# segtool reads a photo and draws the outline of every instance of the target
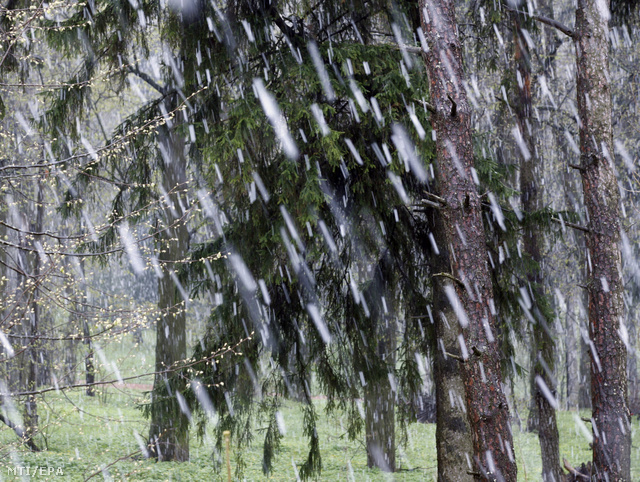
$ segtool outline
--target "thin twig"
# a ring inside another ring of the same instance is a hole
[[[183,369],[191,367],[199,363],[211,361],[213,359],[229,353],[236,353],[236,349],[245,342],[251,339],[251,335],[241,340],[236,344],[220,350],[210,356],[184,364],[175,364],[164,370],[140,374],[122,378],[115,380],[108,380],[89,383],[81,383],[55,387],[49,387],[38,390],[23,392],[16,392],[8,394],[13,397],[20,396],[27,396],[45,393],[53,391],[64,390],[75,388],[83,388],[120,383],[125,381],[142,378],[147,376],[156,375],[161,375],[176,372]]]
[[[84,479],[85,482],[98,475],[102,473],[108,468],[121,461],[129,458],[143,451],[139,448],[138,450],[131,453],[127,455],[123,456],[109,464],[103,467],[99,470],[93,473],[88,477]]]
[[[446,357],[450,357],[460,362],[461,363],[466,363],[467,360],[461,356],[450,353],[445,351],[444,353]]]

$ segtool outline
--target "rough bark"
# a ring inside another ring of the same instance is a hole
[[[450,355],[461,356],[458,338],[460,330],[456,315],[447,298],[445,289],[453,289],[451,280],[442,276],[433,276],[433,306],[437,344],[434,354],[434,380],[436,395],[436,439],[438,480],[442,482],[472,482],[475,478],[469,473],[471,468],[468,461],[472,460],[473,446],[470,436],[470,429],[464,400],[465,388],[459,359]],[[431,261],[433,273],[448,273],[450,266],[449,254],[442,220],[438,215],[434,221],[434,237],[439,248],[439,254],[434,254]]]
[[[463,328],[461,342],[466,361],[462,363],[468,416],[471,428],[474,451],[474,472],[477,480],[496,480],[515,481],[517,471],[514,456],[508,406],[502,387],[499,346],[494,316],[492,283],[489,271],[480,200],[474,181],[470,110],[463,84],[465,77],[462,62],[461,47],[457,34],[454,4],[449,0],[420,1],[422,25],[429,48],[425,56],[430,85],[432,108],[432,125],[437,137],[437,173],[441,197],[446,201],[441,210],[445,226],[446,240],[451,249],[451,274],[461,282],[455,284],[455,293],[461,304],[456,303],[456,313]]]
[[[620,197],[613,169],[612,151],[611,100],[608,63],[609,42],[608,15],[606,4],[595,0],[578,0],[575,40],[577,55],[577,94],[580,131],[581,172],[585,204],[589,219],[587,241],[589,255],[587,288],[589,299],[589,334],[591,342],[591,390],[593,417],[593,476],[597,480],[618,481],[630,481],[630,430],[627,391],[626,350],[619,333],[624,314],[621,274],[620,235]]]
[[[534,321],[531,326],[533,334],[532,356],[532,393],[535,404],[533,415],[528,421],[527,428],[532,424],[537,429],[542,459],[542,474],[544,482],[559,481],[563,476],[559,454],[559,438],[556,417],[557,402],[546,398],[540,388],[540,385],[546,386],[557,401],[556,382],[554,374],[555,368],[555,343],[551,324],[547,316],[542,271],[542,245],[543,241],[539,228],[535,226],[527,226],[522,235],[524,251],[536,265],[527,275],[528,286],[524,287],[532,294],[530,313]],[[542,206],[542,186],[537,180],[544,175],[543,161],[538,157],[533,133],[534,125],[531,88],[532,80],[530,53],[522,31],[520,13],[513,13],[515,48],[515,60],[518,77],[518,99],[514,106],[519,133],[524,144],[520,165],[520,187],[522,210],[528,216],[540,210]]]
[[[185,204],[181,197],[186,185],[184,145],[176,131],[164,129],[164,138],[159,140],[163,144],[164,170],[163,187],[168,196],[168,204],[164,211],[164,228],[159,237],[160,254],[158,258],[163,268],[163,275],[158,281],[158,307],[161,314],[156,327],[156,372],[162,372],[186,359],[186,323],[185,302],[177,286],[172,271],[176,261],[183,259],[188,248],[189,234],[183,218]],[[182,411],[167,413],[167,403],[153,403],[151,412],[150,441],[154,453],[160,461],[187,461],[189,457],[189,448],[188,419]],[[155,376],[153,390],[154,398],[169,386],[167,379],[171,374],[159,373]],[[167,397],[176,397],[174,392],[185,390],[185,380],[173,378]]]

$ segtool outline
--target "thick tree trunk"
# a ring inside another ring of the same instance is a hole
[[[547,314],[541,266],[542,262],[541,248],[543,240],[537,227],[529,226],[523,232],[524,251],[536,265],[533,271],[527,274],[528,286],[523,287],[532,293],[530,312],[534,321],[531,326],[534,340],[532,347],[532,394],[535,404],[533,415],[528,421],[527,428],[530,429],[530,420],[537,430],[541,448],[543,476],[545,482],[560,481],[563,476],[559,453],[559,439],[556,416],[557,401],[549,400],[543,393],[540,386],[546,387],[557,400],[556,381],[554,376],[555,360],[554,356],[555,348],[552,329]],[[537,180],[544,175],[544,166],[542,160],[538,158],[533,133],[534,125],[531,88],[532,79],[530,53],[522,31],[520,14],[513,13],[515,45],[515,59],[518,78],[519,95],[515,107],[518,130],[525,147],[521,149],[520,180],[521,204],[524,213],[530,215],[540,210],[542,203],[542,187]]]
[[[580,130],[581,171],[585,205],[589,219],[587,241],[589,256],[588,264],[589,272],[587,286],[589,298],[589,333],[591,341],[591,390],[593,417],[593,471],[597,480],[630,481],[630,424],[627,395],[626,350],[620,335],[620,324],[624,318],[621,275],[619,190],[613,169],[612,146],[611,105],[608,62],[609,37],[607,4],[597,0],[579,0],[576,14],[577,94]]]
[[[496,480],[515,481],[517,471],[514,455],[508,405],[502,387],[499,346],[494,317],[492,281],[489,270],[480,200],[474,180],[470,111],[463,83],[465,77],[462,62],[461,48],[457,33],[454,4],[449,0],[422,1],[420,3],[422,18],[422,26],[430,49],[425,54],[433,107],[432,122],[437,138],[437,176],[444,204],[441,210],[445,227],[447,244],[451,247],[452,274],[458,281],[450,297],[462,329],[461,352],[466,360],[462,363],[467,407],[474,449],[474,470],[477,480]]]
[[[186,306],[173,273],[175,262],[183,259],[188,249],[189,233],[183,218],[185,205],[182,195],[186,185],[184,145],[176,132],[166,128],[161,143],[163,147],[164,167],[164,178],[163,187],[168,196],[164,219],[165,225],[159,237],[160,252],[159,260],[163,268],[163,276],[158,281],[158,307],[161,314],[156,327],[156,373],[153,392],[154,402],[152,408],[149,440],[153,451],[160,461],[187,461],[189,457],[189,422],[185,414],[180,410],[168,410],[169,406],[178,407],[175,402],[176,392],[184,391],[186,385],[183,379],[172,378],[172,384],[167,383],[173,373],[161,373],[186,359]],[[164,403],[156,397],[166,389],[168,393],[161,395],[172,399],[170,403]]]
[[[475,479],[470,473],[469,460],[472,460],[473,448],[466,411],[465,396],[465,387],[462,375],[461,362],[450,354],[461,357],[459,341],[460,328],[454,311],[446,295],[446,290],[453,289],[451,281],[444,276],[433,276],[433,303],[437,344],[434,354],[434,380],[436,395],[436,439],[438,480],[444,482],[471,482]],[[440,253],[432,257],[432,268],[434,273],[448,273],[451,268],[444,227],[439,215],[434,222],[434,236]]]

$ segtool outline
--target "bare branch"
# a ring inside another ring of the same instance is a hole
[[[560,22],[554,19],[549,18],[544,16],[536,15],[531,15],[527,12],[522,11],[512,8],[507,5],[503,4],[504,8],[509,11],[520,14],[527,17],[531,18],[542,23],[552,27],[560,31],[566,35],[571,38],[575,38],[575,32],[571,29]]]
[[[105,385],[111,385],[130,380],[142,378],[147,376],[174,373],[180,370],[191,367],[199,363],[210,361],[229,353],[236,354],[236,349],[245,342],[251,339],[253,331],[250,336],[243,339],[234,345],[223,348],[212,354],[201,359],[182,364],[175,364],[163,370],[135,375],[114,380],[107,380],[89,383],[70,384],[65,386],[49,387],[37,390],[30,391],[9,393],[11,397],[36,395],[54,391],[66,390],[74,388],[84,388]]]
[[[553,221],[570,227],[577,230],[587,233],[589,233],[592,231],[588,228],[574,223],[569,222],[556,218],[552,218]]]
[[[164,87],[161,86],[150,77],[147,73],[140,71],[138,67],[133,67],[129,66],[127,69],[128,72],[135,75],[144,81],[157,91],[164,96],[168,95],[168,90]]]
[[[460,280],[449,273],[442,272],[440,273],[436,273],[431,276],[436,277],[444,277],[452,280],[459,284],[461,287],[465,287],[464,283]]]

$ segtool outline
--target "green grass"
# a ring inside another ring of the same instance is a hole
[[[97,472],[93,480],[104,480],[103,467],[109,465],[105,472],[113,480],[156,480],[191,481],[226,480],[223,475],[215,473],[211,457],[212,445],[210,440],[199,441],[193,432],[191,439],[191,461],[187,463],[157,463],[129,455],[139,450],[133,431],[146,435],[148,424],[134,405],[144,395],[142,391],[105,388],[96,397],[88,398],[80,390],[67,393],[68,399],[61,394],[48,394],[39,405],[41,428],[44,434],[39,442],[48,448],[40,453],[32,453],[17,444],[14,433],[5,427],[0,428],[0,480],[21,480],[6,471],[16,465],[62,468],[65,477],[38,475],[37,480],[82,480]],[[344,433],[340,417],[328,417],[322,411],[319,422],[323,468],[320,480],[373,480],[422,481],[435,480],[435,425],[410,424],[407,446],[398,450],[398,460],[402,471],[391,476],[366,468],[366,457],[363,442],[349,442]],[[288,402],[283,409],[286,431],[273,475],[267,479],[261,472],[261,441],[259,430],[251,447],[244,454],[248,467],[245,473],[246,480],[296,480],[293,464],[300,464],[305,460],[307,439],[302,435],[302,414],[298,403]],[[536,434],[522,433],[514,424],[514,440],[519,472],[518,481],[539,481],[541,468],[539,447]],[[560,412],[561,456],[576,463],[590,460],[588,442],[576,424],[574,412]],[[632,457],[632,480],[640,480],[640,431],[636,420],[634,426]],[[319,409],[324,406],[324,401],[318,401]]]
[[[96,473],[91,480],[206,481],[227,481],[223,473],[215,473],[212,457],[213,444],[210,439],[199,440],[194,431],[191,435],[190,463],[159,463],[141,458],[134,431],[146,438],[149,425],[136,406],[144,397],[143,390],[121,389],[106,386],[98,388],[97,397],[87,397],[81,389],[61,393],[49,392],[37,401],[41,434],[37,443],[46,449],[39,453],[32,453],[18,444],[15,433],[0,423],[0,481],[26,480],[7,472],[17,466],[62,469],[64,476],[37,475],[33,480],[57,480],[82,481]],[[436,474],[435,425],[413,424],[409,425],[407,446],[398,448],[397,460],[400,471],[392,476],[367,468],[363,439],[351,443],[346,436],[340,414],[330,417],[322,412],[326,402],[317,399],[318,423],[323,469],[319,480],[336,481],[356,480],[361,481],[435,481]],[[303,435],[301,406],[294,402],[286,402],[282,410],[287,430],[271,477],[264,476],[261,469],[263,431],[256,425],[254,442],[243,454],[246,463],[245,480],[296,481],[294,464],[301,465],[306,459],[308,439]],[[103,365],[100,357],[96,355],[97,379],[117,379],[112,372],[112,361],[116,364],[122,377],[152,372],[155,335],[154,330],[143,330],[144,344],[136,346],[130,334],[103,341],[102,348],[107,364]],[[588,441],[576,421],[589,413],[558,412],[561,441],[560,455],[576,465],[591,459]],[[523,432],[513,424],[514,446],[518,464],[518,481],[539,481],[541,471],[540,452],[537,435]],[[632,481],[640,480],[640,428],[638,421],[633,420]],[[152,384],[153,376],[145,376],[129,383]],[[526,413],[520,413],[524,424]]]

